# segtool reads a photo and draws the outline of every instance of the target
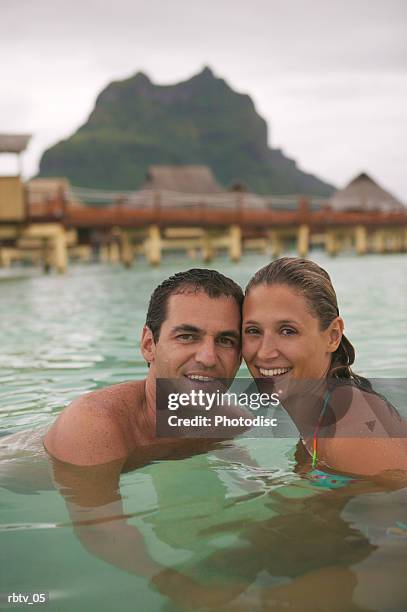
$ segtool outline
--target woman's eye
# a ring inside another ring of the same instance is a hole
[[[296,330],[292,328],[285,327],[280,330],[280,332],[281,334],[287,336],[296,334],[297,332]]]
[[[258,328],[253,327],[249,327],[245,329],[245,334],[251,335],[255,335],[260,334],[260,330],[259,332]]]

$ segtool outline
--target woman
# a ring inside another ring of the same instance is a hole
[[[374,391],[369,381],[353,373],[351,367],[355,358],[354,348],[344,334],[344,321],[339,315],[336,295],[329,276],[326,271],[312,261],[285,257],[271,263],[258,271],[247,285],[243,311],[243,356],[252,375],[260,388],[272,388],[280,394],[281,403],[290,415],[299,430],[303,444],[312,458],[313,467],[325,466],[344,472],[371,476],[390,470],[407,470],[407,425],[385,398]]]

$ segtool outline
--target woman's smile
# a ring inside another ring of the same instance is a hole
[[[261,377],[274,377],[281,376],[289,372],[292,368],[290,367],[282,367],[266,368],[259,366],[257,366],[258,369]]]

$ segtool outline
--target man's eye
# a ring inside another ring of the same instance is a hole
[[[250,335],[256,335],[260,334],[260,332],[258,328],[252,327],[247,327],[245,330],[245,334]]]
[[[196,337],[192,334],[190,333],[187,333],[183,334],[178,334],[180,335],[176,336],[177,340],[179,340],[185,342],[193,341],[195,338]]]
[[[236,339],[229,337],[221,337],[218,339],[218,343],[224,346],[229,346],[231,347],[236,345],[237,343]]]

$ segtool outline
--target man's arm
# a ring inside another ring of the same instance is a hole
[[[82,466],[88,466],[101,464],[125,457],[127,452],[124,434],[117,420],[105,410],[101,410],[87,395],[76,400],[61,413],[47,433],[44,439],[44,447],[50,455],[61,461],[71,464]]]
[[[153,562],[146,550],[142,536],[135,527],[127,524],[128,515],[124,514],[122,499],[119,486],[120,476],[123,466],[123,459],[92,466],[71,465],[52,458],[54,480],[65,501],[75,533],[84,548],[97,557],[128,572],[149,577],[163,568]]]
[[[71,465],[52,459],[52,464],[55,482],[64,498],[76,536],[87,551],[98,558],[129,573],[147,578],[163,594],[181,606],[188,605],[193,608],[201,608],[204,602],[216,608],[228,602],[248,586],[246,585],[213,585],[209,591],[207,586],[203,586],[176,570],[164,567],[152,559],[145,545],[143,537],[136,527],[127,523],[129,515],[124,514],[119,484],[123,461],[117,460],[102,465],[88,466]]]

